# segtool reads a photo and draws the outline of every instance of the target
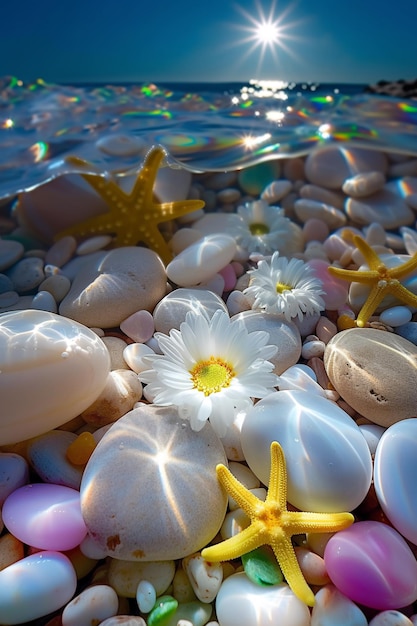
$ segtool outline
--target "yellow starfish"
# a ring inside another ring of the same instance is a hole
[[[353,243],[360,251],[364,257],[369,270],[349,270],[331,266],[327,269],[331,274],[343,280],[370,285],[370,291],[356,319],[356,326],[364,327],[383,299],[389,294],[408,305],[417,307],[417,296],[400,283],[399,279],[404,277],[417,268],[417,253],[406,262],[394,268],[388,268],[378,255],[366,241],[358,235],[351,237],[347,234],[345,239],[351,239]],[[353,320],[347,320],[347,326],[354,325]]]
[[[215,562],[234,559],[259,547],[267,544],[271,546],[287,582],[295,595],[309,606],[314,606],[314,595],[305,580],[300,569],[291,540],[293,534],[335,532],[351,525],[354,520],[353,514],[345,512],[335,513],[297,512],[287,510],[287,477],[285,457],[280,443],[274,441],[271,445],[271,465],[269,487],[265,502],[259,499],[242,485],[222,463],[216,467],[218,478],[226,490],[237,502],[251,520],[251,524],[240,533],[218,544],[203,549],[201,553],[205,560]]]
[[[172,258],[172,254],[158,227],[159,223],[174,219],[203,207],[205,202],[198,200],[189,200],[161,203],[154,202],[153,191],[154,184],[160,164],[165,155],[164,150],[159,145],[151,149],[147,155],[130,194],[126,194],[114,180],[109,180],[98,174],[81,173],[81,175],[105,201],[109,207],[109,211],[100,215],[89,218],[60,232],[56,238],[60,238],[66,235],[80,236],[82,237],[100,234],[116,234],[114,242],[116,246],[124,246],[135,245],[141,241],[158,254],[166,265]],[[74,165],[81,167],[90,166],[87,162],[77,157],[69,157],[68,161]]]

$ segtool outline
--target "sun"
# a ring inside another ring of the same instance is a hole
[[[269,11],[265,12],[259,0],[256,0],[256,11],[253,15],[240,5],[234,6],[246,20],[246,25],[240,25],[236,27],[247,35],[235,42],[235,45],[249,45],[241,60],[245,59],[250,55],[259,50],[258,70],[259,70],[267,54],[271,54],[276,62],[278,60],[277,53],[279,50],[294,57],[297,57],[289,44],[290,40],[295,40],[300,38],[296,35],[297,26],[301,23],[298,21],[290,21],[289,17],[295,6],[294,3],[287,5],[286,9],[280,12],[277,11],[276,0],[269,3]]]

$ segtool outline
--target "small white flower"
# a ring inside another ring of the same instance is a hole
[[[250,277],[249,287],[245,289],[243,293],[254,298],[252,309],[260,308],[266,312],[285,316],[288,321],[298,316],[301,322],[304,314],[314,314],[325,309],[324,301],[320,296],[325,293],[322,288],[322,282],[314,276],[313,270],[301,260],[293,258],[289,260],[275,252],[272,256],[269,264],[266,260],[259,261],[257,268],[249,271]]]
[[[287,246],[291,246],[291,252],[301,248],[301,230],[286,217],[282,208],[268,205],[264,200],[257,200],[238,207],[237,214],[243,219],[246,229],[246,233],[242,231],[238,233],[237,241],[243,249],[247,250],[248,254],[259,253],[265,256],[272,254],[275,250],[280,250],[281,254],[285,254],[290,250]]]
[[[227,313],[218,309],[210,320],[205,314],[189,312],[178,330],[171,330],[169,336],[162,333],[154,333],[163,354],[144,357],[152,368],[139,374],[140,381],[147,383],[146,391],[156,405],[176,405],[181,416],[190,420],[192,429],[197,431],[201,429],[208,418],[219,436],[224,436],[229,425],[233,423],[236,414],[252,404],[252,398],[263,398],[277,386],[278,377],[272,372],[274,365],[267,360],[277,352],[277,346],[267,345],[270,335],[264,331],[249,332],[240,320],[231,321]]]

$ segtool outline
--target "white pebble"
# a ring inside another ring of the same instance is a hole
[[[337,624],[343,624],[343,626],[367,626],[367,620],[364,614],[356,604],[341,593],[332,585],[327,585],[318,591],[315,597],[316,601],[312,611],[311,620],[311,626],[334,626]]]
[[[139,343],[133,343],[128,345],[123,351],[123,357],[126,362],[131,369],[138,374],[143,371],[149,369],[149,365],[144,363],[143,357],[147,355],[152,355],[156,353],[149,346]]]
[[[323,356],[325,348],[325,342],[318,340],[310,341],[303,343],[302,350],[301,354],[302,358],[307,360],[313,357],[319,357]]]
[[[140,611],[144,613],[149,613],[154,606],[156,601],[156,591],[154,586],[149,581],[145,580],[141,580],[138,585],[136,595],[136,600]]]
[[[294,208],[296,215],[302,222],[306,222],[308,219],[315,218],[323,221],[332,229],[340,228],[346,224],[346,215],[336,208],[330,205],[318,201],[301,198],[301,199],[295,201]]]
[[[195,594],[200,601],[206,603],[212,602],[216,597],[223,579],[223,569],[221,563],[209,563],[198,554],[187,556],[182,562],[183,566],[187,574]]]
[[[57,304],[53,296],[50,292],[46,291],[40,291],[33,297],[32,304],[32,308],[37,310],[48,311],[52,313],[57,313]]]
[[[376,449],[382,434],[387,430],[383,427],[376,424],[363,424],[358,426],[359,427],[367,442],[372,455],[375,455]]]
[[[218,201],[222,204],[231,203],[236,203],[240,199],[241,195],[240,191],[235,188],[225,188],[218,192],[217,197]]]
[[[168,265],[166,271],[168,278],[174,283],[180,286],[194,286],[208,281],[219,271],[232,261],[236,250],[236,244],[234,239],[227,235],[218,234],[206,236],[187,248],[171,261]]]
[[[410,619],[404,614],[397,610],[385,610],[373,617],[369,623],[369,626],[412,626],[415,622]]]
[[[394,306],[381,312],[379,319],[381,322],[390,326],[395,327],[400,326],[410,321],[412,317],[412,314],[409,308],[405,306]]]
[[[148,310],[139,310],[131,315],[120,323],[120,328],[129,338],[138,343],[144,343],[151,338],[155,330],[153,316]]]
[[[260,197],[264,200],[270,204],[276,202],[280,200],[290,192],[292,188],[292,183],[288,180],[284,179],[280,179],[272,182],[263,190]]]
[[[198,229],[194,228],[188,228],[184,227],[177,230],[171,238],[169,242],[169,245],[172,251],[175,256],[182,252],[184,250],[191,245],[195,243],[203,237],[202,233]]]
[[[67,604],[62,614],[62,626],[89,626],[100,623],[105,619],[115,616],[117,614],[119,602],[117,595],[113,588],[108,585],[95,585],[86,589]]]
[[[226,301],[226,305],[230,316],[232,316],[246,310],[251,310],[251,305],[248,299],[242,292],[238,290],[233,290],[229,295]]]
[[[88,239],[79,244],[75,252],[80,256],[92,253],[103,249],[112,241],[112,237],[109,235],[98,235],[100,236],[95,236]]]
[[[299,600],[285,583],[271,586],[260,586],[249,580],[244,573],[238,573],[230,576],[224,580],[216,599],[216,614],[220,626],[271,626],[281,624],[287,626],[310,626],[310,612],[306,604]]]
[[[342,187],[343,192],[352,197],[363,197],[371,195],[383,187],[385,183],[385,177],[383,173],[379,171],[371,171],[358,174],[346,180],[345,181]]]

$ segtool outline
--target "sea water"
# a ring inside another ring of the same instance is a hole
[[[346,144],[412,155],[417,154],[417,100],[366,93],[365,84],[301,84],[254,80],[247,83],[139,84],[117,85],[50,85],[41,80],[27,84],[15,78],[6,77],[0,80],[0,199],[33,188],[63,174],[79,171],[68,157],[75,156],[88,162],[92,172],[98,171],[120,176],[134,173],[140,169],[145,154],[152,145],[159,144],[166,148],[168,164],[197,172],[238,170],[263,161],[307,154],[316,147],[331,143]]]

